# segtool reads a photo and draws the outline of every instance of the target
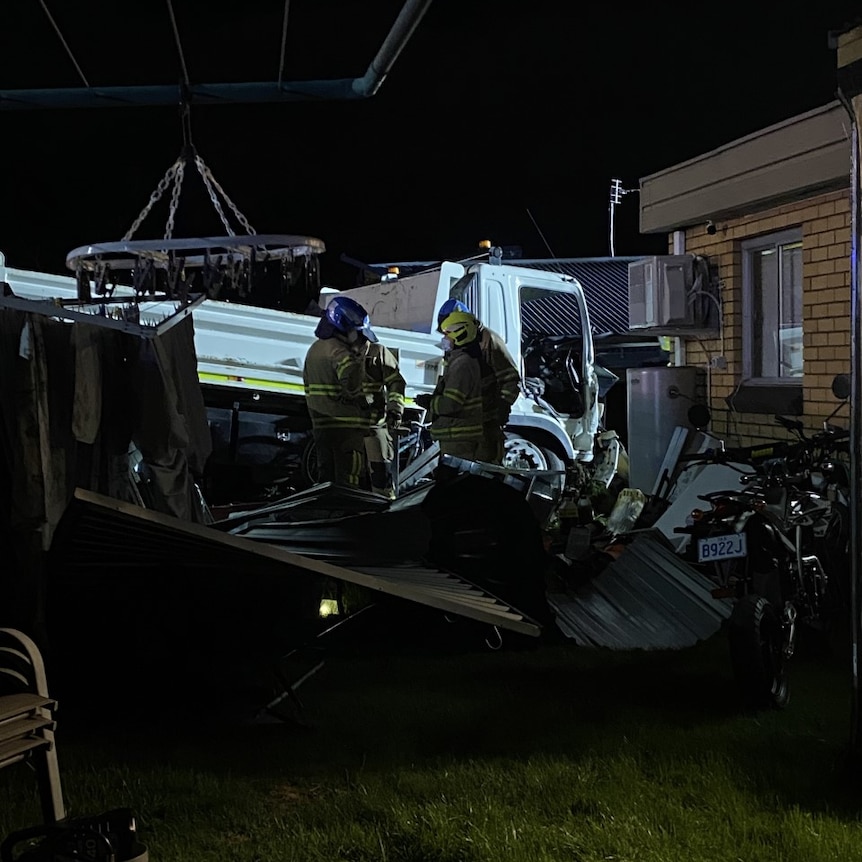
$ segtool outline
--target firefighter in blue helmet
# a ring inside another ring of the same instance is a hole
[[[318,466],[318,482],[330,482],[354,488],[365,488],[367,484],[367,468],[365,438],[369,424],[368,403],[363,390],[365,375],[365,355],[368,342],[377,343],[378,339],[371,328],[367,312],[359,303],[348,297],[336,295],[330,301],[315,330],[316,340],[307,351],[303,372],[306,398],[311,421]]]
[[[472,317],[476,324],[477,338],[482,362],[481,366],[484,412],[483,420],[487,459],[491,463],[502,464],[504,452],[504,429],[508,421],[511,409],[520,392],[520,373],[502,338],[496,333],[483,325],[472,313],[467,305],[459,300],[451,298],[443,303],[438,312],[438,331],[442,331],[442,322],[454,313],[466,314]]]

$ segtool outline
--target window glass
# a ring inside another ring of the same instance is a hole
[[[746,376],[750,378],[778,380],[800,378],[803,372],[802,267],[802,242],[793,235],[783,234],[771,239],[767,237],[745,246],[744,277],[745,306],[747,310],[744,337]]]

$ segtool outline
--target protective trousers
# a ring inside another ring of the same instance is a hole
[[[495,422],[483,423],[483,438],[480,449],[481,457],[477,457],[478,460],[497,465],[502,465],[505,449],[504,450],[505,436],[503,429]]]
[[[313,429],[313,437],[316,451],[319,482],[328,482],[349,487],[366,490],[368,486],[365,441],[365,431],[361,428],[346,428],[342,429]]]
[[[391,434],[385,425],[373,425],[365,435],[365,447],[370,477],[371,491],[394,499],[395,493],[392,471],[392,464],[395,452]]]

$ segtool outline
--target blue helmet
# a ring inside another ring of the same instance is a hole
[[[438,312],[438,331],[442,331],[441,326],[442,322],[453,313],[457,312],[471,314],[469,308],[461,301],[451,297],[442,304]]]
[[[364,307],[350,297],[336,295],[329,302],[325,311],[325,316],[335,329],[342,333],[346,334],[353,330],[363,334],[369,342],[378,342],[378,338],[371,328],[368,314]]]

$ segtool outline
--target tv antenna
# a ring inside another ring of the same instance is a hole
[[[622,187],[622,181],[615,177],[611,182],[609,206],[609,248],[611,257],[615,257],[615,210],[616,206],[620,205],[624,195],[640,191],[637,189],[627,189]]]

